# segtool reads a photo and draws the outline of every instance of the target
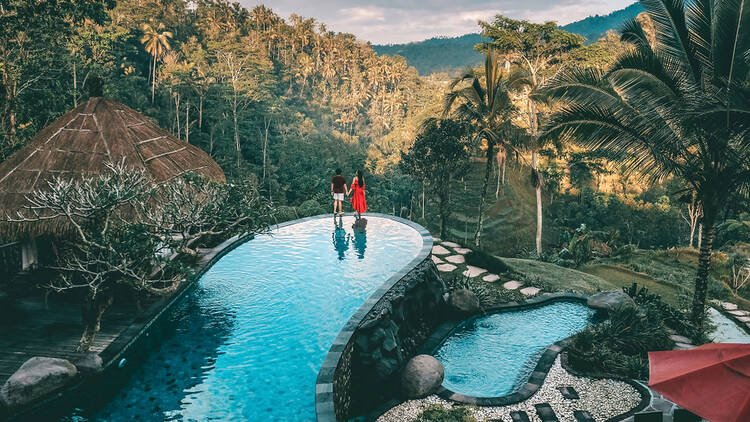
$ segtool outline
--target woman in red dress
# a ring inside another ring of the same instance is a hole
[[[365,196],[365,182],[361,170],[357,170],[356,176],[353,180],[348,194],[351,194],[353,192],[352,200],[352,204],[353,208],[357,214],[357,218],[360,218],[362,213],[366,212],[367,206]]]

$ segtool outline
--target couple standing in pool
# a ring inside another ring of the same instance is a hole
[[[361,170],[357,170],[356,175],[352,181],[351,189],[347,188],[347,183],[346,178],[342,175],[342,171],[339,167],[333,177],[331,183],[331,192],[334,202],[334,216],[339,215],[343,215],[343,204],[345,194],[347,197],[353,193],[351,202],[357,218],[359,219],[362,213],[366,212],[367,206],[365,196],[365,181]]]

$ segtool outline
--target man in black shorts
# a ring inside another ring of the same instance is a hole
[[[336,168],[336,173],[333,177],[331,183],[331,193],[333,197],[334,201],[334,215],[343,215],[343,210],[342,205],[344,198],[345,192],[347,191],[346,180],[342,175],[342,171],[339,167],[337,170]],[[338,213],[336,212],[338,207]]]

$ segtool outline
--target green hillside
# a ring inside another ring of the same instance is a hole
[[[486,40],[478,32],[455,37],[437,37],[418,42],[404,44],[372,45],[374,51],[381,55],[398,55],[404,57],[409,65],[414,67],[418,70],[420,75],[426,75],[443,72],[453,75],[460,71],[468,66],[475,66],[481,63],[483,59],[482,54],[474,49],[475,45]],[[595,42],[611,29],[616,30],[627,20],[635,17],[644,10],[640,3],[635,3],[623,9],[602,16],[596,15],[565,25],[562,29],[585,36],[588,43]]]

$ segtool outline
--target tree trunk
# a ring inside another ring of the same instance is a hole
[[[185,110],[185,139],[186,143],[189,143],[189,112],[190,104],[189,100],[187,100]]]
[[[422,184],[422,218],[424,221],[425,217],[425,183],[423,179]]]
[[[82,306],[82,318],[85,325],[84,331],[75,352],[87,352],[93,343],[96,334],[100,329],[101,320],[104,313],[113,302],[113,297],[109,295],[104,296],[106,297],[98,296],[92,299],[88,297]]]
[[[691,319],[697,328],[702,328],[704,321],[706,296],[710,266],[711,260],[715,218],[714,216],[704,217],[701,243],[697,274],[696,275]]]
[[[481,240],[481,233],[483,226],[483,217],[489,181],[490,176],[492,172],[492,160],[494,153],[495,143],[488,141],[487,147],[486,164],[485,172],[480,201],[478,220],[477,229],[475,233],[474,240],[475,247],[479,248]]]
[[[497,200],[499,197],[500,187],[501,181],[500,183],[501,174],[501,170],[499,165],[496,170],[497,176],[497,182],[495,196]]]
[[[702,245],[703,229],[703,224],[701,221],[698,226],[698,241],[697,248],[700,249],[701,249]]]
[[[537,222],[536,239],[535,239],[537,254],[542,255],[542,226],[543,222],[541,181],[538,170],[537,155],[535,149],[532,153],[532,171],[534,172],[537,179],[535,188],[536,194]]]
[[[238,121],[236,92],[235,94],[235,99],[233,103],[233,107],[232,111],[233,115],[233,123],[234,137],[236,152],[236,164],[238,169],[241,163],[241,151],[239,134]]]
[[[72,69],[73,83],[73,98],[74,108],[77,107],[77,77],[76,64],[74,60],[73,63]]]
[[[199,118],[198,122],[199,126],[199,129],[202,129],[202,123],[203,105],[203,99],[202,95],[199,99]]]
[[[156,66],[156,55],[154,55],[153,62],[152,81],[152,96],[151,100],[153,105],[155,94],[155,86]]]

